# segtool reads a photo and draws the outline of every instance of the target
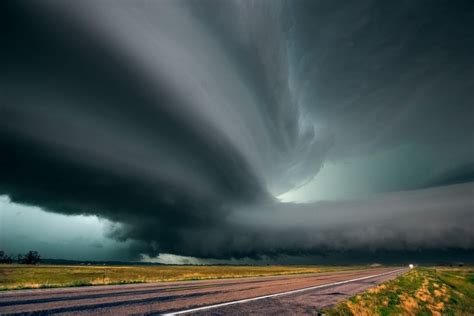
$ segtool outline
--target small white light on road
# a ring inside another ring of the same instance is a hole
[[[409,264],[409,268],[412,269],[414,268],[414,265],[413,264]]]

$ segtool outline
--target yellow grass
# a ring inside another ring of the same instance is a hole
[[[355,296],[350,299],[324,311],[326,315],[440,315],[474,315],[474,267],[466,267],[462,268],[416,268],[394,280],[386,282],[361,294]]]
[[[79,286],[154,282],[230,278],[235,278],[278,275],[326,272],[353,269],[357,267],[299,266],[79,266],[45,265],[32,266],[22,265],[0,265],[0,290],[35,288]]]

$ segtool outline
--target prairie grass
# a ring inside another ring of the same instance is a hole
[[[115,284],[140,283],[152,282],[196,280],[266,276],[292,274],[315,273],[354,269],[358,267],[314,266],[80,266],[46,265],[29,266],[25,265],[0,265],[0,290],[81,286]]]
[[[452,268],[424,268],[420,267],[410,271],[394,280],[389,281],[382,284],[335,306],[324,310],[325,315],[452,315],[474,315],[474,267]]]

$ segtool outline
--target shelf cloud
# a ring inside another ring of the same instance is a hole
[[[474,7],[470,1],[414,1],[407,3],[368,1],[337,3],[318,1],[137,1],[85,2],[63,4],[52,0],[33,3],[6,1],[1,5],[0,94],[0,194],[8,195],[13,202],[38,206],[47,211],[69,215],[93,215],[118,223],[105,233],[118,241],[133,240],[133,254],[155,257],[162,253],[201,258],[258,258],[262,256],[323,254],[330,251],[375,250],[470,250],[474,249],[473,184],[474,68]],[[383,156],[358,182],[369,181],[370,195],[345,199],[284,203],[277,197],[311,185],[325,164],[344,165],[355,159],[369,161]],[[396,167],[397,174],[392,176],[383,163]],[[370,182],[374,174],[382,175],[380,182]]]

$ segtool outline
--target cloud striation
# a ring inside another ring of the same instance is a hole
[[[120,224],[108,232],[110,238],[135,241],[134,253],[155,256],[166,253],[203,258],[238,258],[266,256],[319,254],[329,251],[363,250],[474,249],[474,233],[472,165],[473,158],[474,24],[474,6],[468,1],[416,1],[408,3],[370,1],[339,3],[312,1],[160,1],[59,3],[55,1],[33,3],[4,1],[1,12],[0,93],[0,194],[8,194],[12,201],[39,206],[54,213],[95,215]],[[276,197],[311,182],[326,161],[337,162],[408,145],[430,154],[413,155],[414,165],[420,161],[430,168],[421,180],[407,176],[392,186],[394,190],[358,200],[281,203]]]

